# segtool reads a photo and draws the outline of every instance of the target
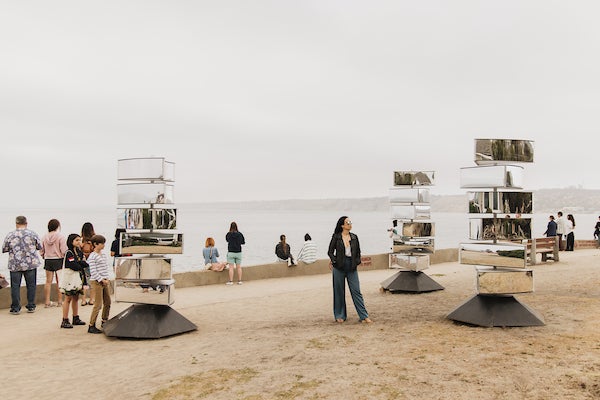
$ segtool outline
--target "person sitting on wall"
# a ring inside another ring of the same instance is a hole
[[[284,261],[288,262],[288,266],[295,266],[297,265],[293,258],[289,244],[286,243],[286,236],[282,234],[280,237],[280,242],[276,245],[275,252],[277,256],[279,261]]]

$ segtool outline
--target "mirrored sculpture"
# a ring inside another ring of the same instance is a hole
[[[390,188],[389,195],[390,203],[397,204],[397,203],[408,204],[429,204],[430,202],[429,189],[425,188],[405,188],[398,187],[394,188]]]
[[[155,208],[126,208],[117,210],[117,227],[132,230],[137,230],[141,229],[150,230],[157,230],[176,229],[177,227],[176,220],[177,210],[172,208],[159,209]]]
[[[419,237],[429,237],[435,235],[435,224],[431,222],[403,222],[400,229],[401,235],[412,238]]]
[[[412,238],[406,237],[406,240],[393,240],[393,244],[392,251],[395,253],[424,254],[433,254],[435,249],[434,243],[434,239],[430,237],[428,238],[414,237]]]
[[[475,139],[475,163],[481,165],[493,163],[497,164],[502,163],[533,163],[534,153],[534,142],[530,140],[493,139]]]
[[[121,234],[120,251],[121,254],[183,254],[183,235],[180,233],[164,233],[153,231],[155,232],[140,232],[130,233],[128,232]]]
[[[467,167],[460,169],[460,177],[461,187],[466,189],[473,188],[504,188],[523,189],[523,167],[511,165],[489,165],[491,166]]]
[[[143,304],[166,305],[170,305],[174,303],[174,280],[169,279],[165,280],[153,280],[137,281],[119,280],[115,286],[115,298],[119,298],[119,302],[123,302]]]
[[[413,271],[421,271],[429,268],[429,262],[430,260],[428,256],[411,255],[405,254],[400,254],[392,253],[388,255],[390,256],[389,263],[391,269],[407,269]]]
[[[115,278],[132,281],[137,280],[157,280],[170,279],[172,275],[172,261],[170,258],[158,257],[140,256],[142,257],[122,257],[117,259],[115,263]]]
[[[488,240],[511,241],[527,239],[531,239],[531,218],[503,218],[491,218],[469,219],[469,239],[474,240]]]
[[[533,214],[533,192],[501,192],[487,191],[485,192],[468,192],[469,206],[469,213],[490,213],[513,214]]]
[[[430,205],[403,205],[391,204],[390,206],[391,218],[395,219],[406,220],[429,220],[431,215],[430,212]]]
[[[434,171],[394,171],[394,186],[430,186],[434,184],[435,175]]]
[[[173,184],[159,183],[128,183],[126,184],[118,184],[117,187],[118,202],[122,205],[133,204],[174,204],[173,188]]]
[[[521,244],[499,243],[492,243],[487,242],[483,243],[459,243],[459,262],[462,264],[499,267],[522,268],[526,267],[525,251],[526,251],[525,245]]]
[[[174,181],[174,163],[167,161],[163,158],[159,157],[151,157],[147,158],[134,158],[118,160],[118,180],[153,181]]]
[[[500,295],[505,295],[517,293],[528,293],[533,292],[534,288],[533,273],[532,269],[505,271],[499,271],[498,269],[486,267],[477,267],[477,294]]]

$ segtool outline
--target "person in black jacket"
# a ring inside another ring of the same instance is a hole
[[[291,253],[290,245],[286,243],[286,236],[282,234],[280,237],[280,242],[276,245],[275,249],[275,253],[279,260],[288,262],[288,266],[295,266],[297,265]]]
[[[242,248],[241,246],[245,244],[245,240],[243,234],[238,231],[237,222],[231,222],[229,231],[226,235],[226,240],[228,244],[227,262],[229,266],[229,281],[225,284],[229,285],[233,285],[234,267],[237,267],[238,281],[238,285],[242,285],[242,270],[241,266],[242,256]]]
[[[65,294],[65,300],[62,306],[63,308],[61,328],[73,328],[73,325],[86,325],[86,323],[79,318],[78,311],[78,301],[79,295],[84,293],[83,286],[87,284],[84,268],[89,266],[84,258],[82,250],[82,239],[80,235],[76,234],[70,234],[67,239],[67,250],[64,257],[64,268],[63,277],[61,280],[61,292]],[[79,273],[79,281],[73,280],[65,279],[67,269]],[[68,317],[69,309],[70,305],[73,313],[73,323],[71,324]]]
[[[346,216],[342,216],[337,223],[329,245],[328,254],[331,261],[331,266],[333,282],[334,312],[334,317],[337,323],[343,323],[347,318],[345,298],[345,281],[348,280],[348,285],[354,305],[358,314],[360,322],[365,323],[370,323],[372,322],[365,307],[363,297],[360,290],[360,286],[357,268],[361,261],[361,254],[359,241],[357,236],[349,231],[352,229],[352,221]]]

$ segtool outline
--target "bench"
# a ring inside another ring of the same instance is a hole
[[[558,237],[546,237],[542,238],[536,238],[530,239],[526,241],[527,253],[528,258],[531,265],[536,265],[536,258],[537,254],[541,254],[541,261],[546,262],[549,260],[553,260],[555,262],[559,262],[559,250]]]

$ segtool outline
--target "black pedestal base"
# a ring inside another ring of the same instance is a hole
[[[402,292],[418,293],[435,291],[444,289],[444,287],[440,285],[426,274],[420,271],[403,271],[401,270],[381,283],[382,288],[391,292],[391,293]]]
[[[541,326],[545,325],[543,318],[536,312],[518,300],[512,295],[481,295],[480,294],[472,297],[458,307],[447,316],[446,318],[459,322],[486,327],[512,327]]]
[[[124,338],[147,339],[153,339],[165,337],[196,330],[198,327],[169,306],[163,305],[134,304],[105,323],[103,329],[106,336]]]

